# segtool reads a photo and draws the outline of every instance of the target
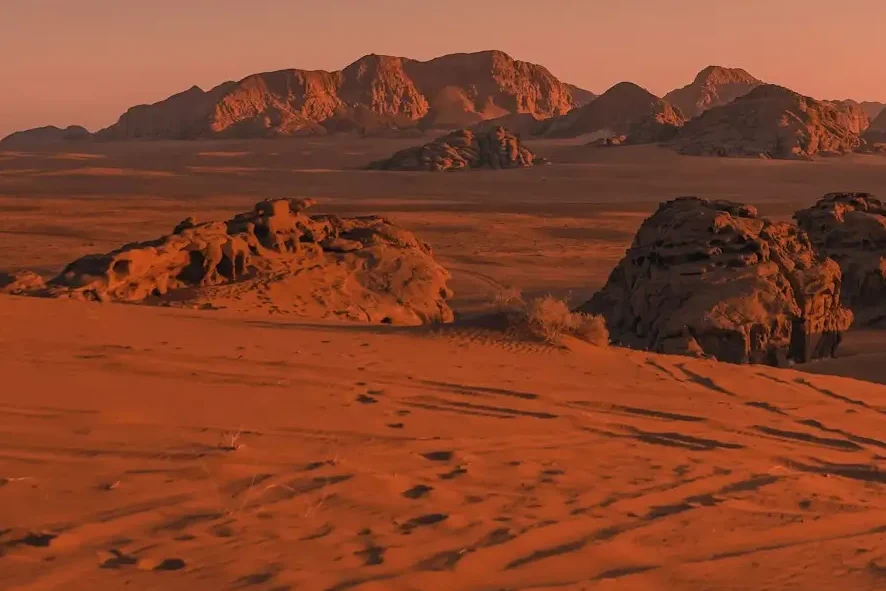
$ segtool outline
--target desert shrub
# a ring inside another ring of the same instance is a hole
[[[604,319],[600,316],[580,313],[571,311],[567,303],[550,295],[533,299],[527,302],[517,289],[506,289],[496,295],[494,303],[497,312],[505,316],[509,329],[520,332],[552,344],[556,343],[562,335],[568,334],[598,346],[605,346],[609,344],[609,335]]]

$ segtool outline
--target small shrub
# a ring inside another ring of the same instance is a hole
[[[578,313],[579,320],[574,332],[575,336],[592,344],[598,346],[608,346],[611,338],[603,316],[598,315]]]
[[[507,289],[497,294],[494,301],[495,310],[506,317],[509,329],[520,332],[552,344],[557,343],[563,334],[568,334],[598,346],[605,346],[609,344],[609,335],[604,319],[600,316],[572,312],[566,302],[549,295],[537,298],[527,302],[517,289]]]

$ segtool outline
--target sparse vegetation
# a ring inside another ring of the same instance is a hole
[[[598,346],[607,346],[609,342],[609,335],[604,319],[600,316],[573,312],[565,301],[549,295],[526,301],[518,289],[508,288],[496,294],[494,304],[497,312],[506,318],[509,329],[552,344],[557,343],[563,335],[570,335]]]

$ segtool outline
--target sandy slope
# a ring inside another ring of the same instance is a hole
[[[350,325],[277,323],[216,313],[8,298],[0,309],[3,386],[0,440],[0,539],[5,588],[22,590],[111,588],[168,589],[676,589],[824,589],[824,579],[852,589],[882,589],[886,565],[881,459],[886,389],[862,382],[759,368],[738,368],[677,358],[575,345],[571,351],[515,344],[465,329],[387,331]],[[240,449],[226,450],[232,432]]]
[[[886,410],[886,388],[874,384],[812,373],[734,366],[570,343],[569,351],[516,342],[463,325],[436,330],[311,323],[277,315],[181,310],[4,297],[0,310],[0,589],[383,590],[613,589],[618,590],[883,589],[886,585],[883,414]],[[662,199],[689,193],[748,201],[781,218],[830,190],[851,189],[886,194],[885,162],[869,156],[810,163],[698,160],[646,148],[596,151],[562,142],[532,147],[564,164],[499,174],[423,175],[334,171],[389,154],[404,141],[303,141],[84,146],[84,153],[0,153],[0,250],[3,267],[52,271],[79,255],[158,235],[195,211],[202,220],[231,214],[265,196],[316,197],[340,213],[385,213],[433,244],[437,258],[453,270],[457,314],[483,310],[500,285],[516,285],[531,293],[553,291],[581,302],[600,286],[643,218]],[[880,333],[851,334],[843,358],[803,368],[884,381]]]

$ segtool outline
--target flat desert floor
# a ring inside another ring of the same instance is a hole
[[[886,434],[886,349],[880,331],[851,332],[838,358],[788,370],[735,366],[566,341],[564,348],[518,341],[471,324],[504,286],[583,301],[602,285],[639,225],[660,201],[682,195],[732,199],[757,205],[763,214],[782,219],[830,191],[857,190],[886,196],[886,159],[861,156],[808,163],[684,158],[655,147],[595,149],[558,141],[530,145],[556,164],[526,170],[440,174],[364,172],[356,167],[417,141],[325,138],[276,141],[85,144],[25,152],[0,152],[0,268],[53,274],[75,257],[166,234],[183,218],[222,219],[266,197],[315,197],[318,211],[385,214],[431,243],[439,261],[453,272],[455,326],[396,329],[274,315],[2,297],[0,305],[0,589],[325,590],[805,590],[886,588]]]

